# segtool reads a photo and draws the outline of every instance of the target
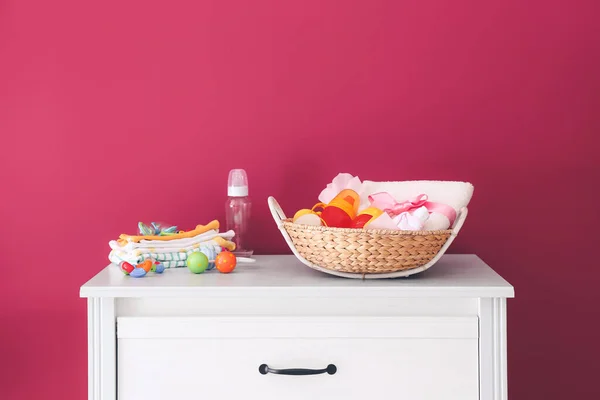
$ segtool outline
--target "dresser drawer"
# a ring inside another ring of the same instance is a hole
[[[128,317],[117,319],[118,339],[118,400],[176,399],[180,400],[248,398],[266,400],[368,399],[453,400],[478,400],[478,317],[273,317],[249,317],[231,318],[209,317],[175,318],[144,318]],[[258,370],[262,364],[272,369],[304,369],[300,372],[325,369],[330,363],[337,368],[334,374],[325,373],[313,375],[283,375]]]

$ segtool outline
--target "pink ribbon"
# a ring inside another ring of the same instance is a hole
[[[368,198],[372,206],[382,210],[392,217],[396,216],[404,212],[409,212],[424,206],[431,213],[439,213],[447,217],[450,222],[450,227],[452,227],[457,215],[456,211],[451,207],[447,205],[428,201],[428,196],[425,194],[421,194],[411,199],[401,202],[397,202],[388,192],[381,192],[370,195]]]

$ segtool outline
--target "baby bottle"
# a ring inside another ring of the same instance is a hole
[[[251,210],[251,201],[248,195],[248,179],[245,170],[241,169],[234,169],[230,171],[228,181],[228,198],[225,205],[226,211],[226,229],[235,231],[235,235],[233,240],[236,245],[236,249],[233,253],[241,257],[248,257],[252,255],[253,251],[247,248],[246,240]]]

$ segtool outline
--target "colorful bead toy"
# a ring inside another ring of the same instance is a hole
[[[194,252],[187,257],[186,264],[188,268],[192,273],[199,274],[205,272],[209,265],[209,261],[207,256],[201,252]]]
[[[230,273],[235,269],[237,262],[236,256],[232,253],[228,251],[223,251],[218,254],[215,260],[216,267],[219,272],[224,273]]]

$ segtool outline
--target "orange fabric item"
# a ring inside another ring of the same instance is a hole
[[[121,245],[125,245],[129,241],[138,243],[142,240],[153,240],[168,241],[177,239],[190,238],[206,232],[211,230],[215,230],[219,229],[220,224],[217,220],[213,220],[206,225],[197,225],[195,229],[185,232],[181,232],[174,235],[162,236],[151,235],[141,236],[122,234],[119,236],[119,240],[117,242]]]
[[[216,241],[218,245],[230,251],[234,251],[236,248],[236,244],[233,242],[227,240],[219,236],[216,237],[210,240],[212,240]]]

